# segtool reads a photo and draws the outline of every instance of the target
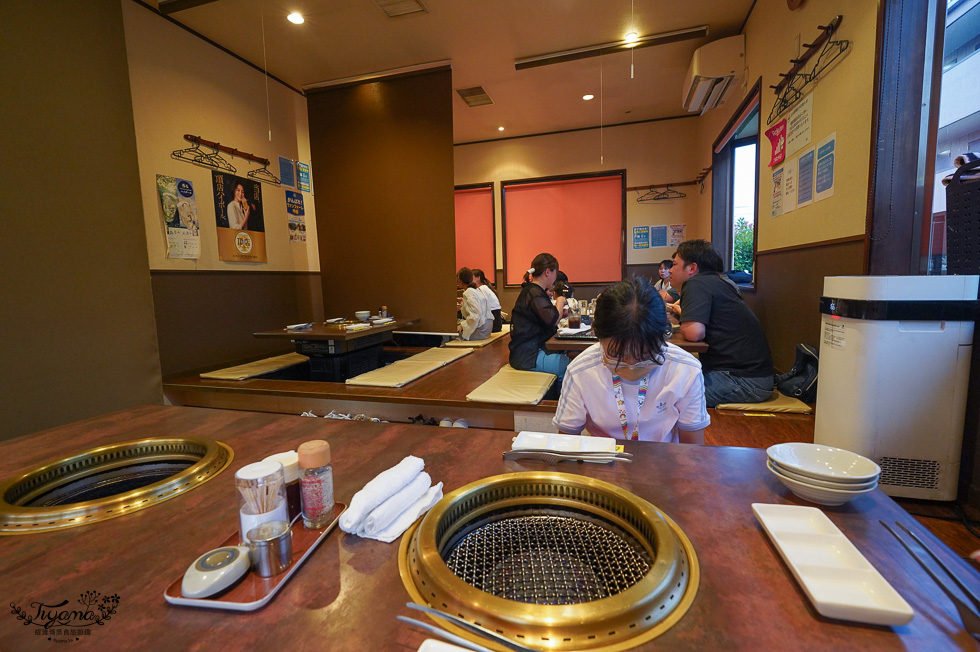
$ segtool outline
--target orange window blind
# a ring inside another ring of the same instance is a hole
[[[491,186],[477,188],[459,189],[455,191],[456,270],[462,267],[482,269],[489,281],[494,282],[495,268],[494,209]]]
[[[612,283],[621,280],[623,272],[623,244],[625,175],[618,173],[608,176],[518,183],[506,182],[502,183],[504,226],[505,280],[508,285],[520,284],[524,274],[537,254],[544,252],[550,253],[558,258],[560,269],[568,275],[570,283]]]

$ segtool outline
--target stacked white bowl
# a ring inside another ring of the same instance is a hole
[[[775,445],[767,449],[769,470],[788,488],[796,495],[811,502],[824,505],[841,505],[856,497],[873,491],[877,486],[881,469],[876,463],[865,457],[843,449],[822,445],[803,443],[785,443]]]

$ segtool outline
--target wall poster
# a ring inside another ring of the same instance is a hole
[[[783,167],[783,185],[782,208],[782,215],[797,209],[798,159],[794,158],[786,161]]]
[[[304,162],[296,161],[297,175],[297,189],[304,192],[312,193],[311,184],[311,175],[310,166]]]
[[[806,206],[812,203],[813,199],[813,176],[814,150],[810,149],[799,157],[797,167],[798,167],[797,182],[797,208]]]
[[[783,168],[772,171],[772,183],[771,206],[771,217],[776,217],[782,214],[783,182]]]
[[[646,226],[641,227],[633,227],[633,232],[632,247],[634,250],[639,249],[646,249],[650,247],[650,227]]]
[[[686,226],[685,224],[674,224],[669,226],[669,246],[675,248],[682,242],[685,240]]]
[[[780,163],[785,159],[786,151],[786,135],[787,123],[785,119],[778,122],[772,127],[764,132],[771,142],[771,159],[767,167],[772,167]]]
[[[286,190],[285,195],[286,207],[288,220],[289,240],[292,243],[306,243],[305,210],[303,196],[301,192]]]
[[[260,182],[220,172],[213,171],[213,186],[218,245],[219,260],[239,262],[267,262],[263,214]]]
[[[667,247],[668,236],[667,232],[669,228],[666,226],[650,226],[650,247]]]
[[[811,93],[801,102],[791,110],[787,123],[786,142],[786,155],[792,155],[811,141],[813,102],[813,97]]]
[[[164,218],[167,237],[167,258],[178,259],[198,259],[200,252],[200,240],[199,223],[192,181],[163,175],[156,175],[157,186]]]
[[[293,160],[279,156],[279,162],[281,186],[292,188],[296,186],[295,172],[295,168]]]
[[[836,131],[818,143],[816,147],[815,184],[814,201],[820,201],[834,195],[835,177]]]

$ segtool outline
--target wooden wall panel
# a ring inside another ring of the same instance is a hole
[[[254,338],[251,333],[297,323],[323,319],[319,275],[314,273],[288,272],[192,272],[154,271],[152,275],[153,295],[162,372],[164,376],[220,365],[224,365],[289,351],[289,342]]]
[[[309,92],[308,102],[317,227],[325,312],[350,316],[358,309],[375,310],[383,303],[397,317],[422,317],[421,330],[455,332],[455,256],[451,70],[443,70]]]
[[[0,147],[0,205],[3,217],[4,251],[0,261],[0,440],[143,403],[163,403],[155,333],[146,241],[143,225],[137,156],[120,0],[93,0],[89,2],[0,2],[0,58],[4,72],[0,100],[2,143]]]
[[[804,247],[758,253],[756,265],[757,289],[742,291],[746,301],[760,319],[766,334],[777,371],[789,370],[795,357],[795,347],[799,342],[819,347],[820,337],[819,299],[822,295],[824,276],[864,275],[864,239],[843,241]]]

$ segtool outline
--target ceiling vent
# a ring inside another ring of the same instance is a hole
[[[482,86],[460,89],[456,89],[456,91],[464,102],[470,107],[474,107],[493,104],[493,101],[486,92]]]
[[[419,13],[427,13],[427,10],[420,0],[375,0],[376,5],[390,18]]]
[[[705,45],[695,51],[690,64],[682,90],[682,104],[686,111],[703,113],[716,107],[722,102],[728,89],[737,85],[744,75],[744,36],[740,35],[718,40]]]

